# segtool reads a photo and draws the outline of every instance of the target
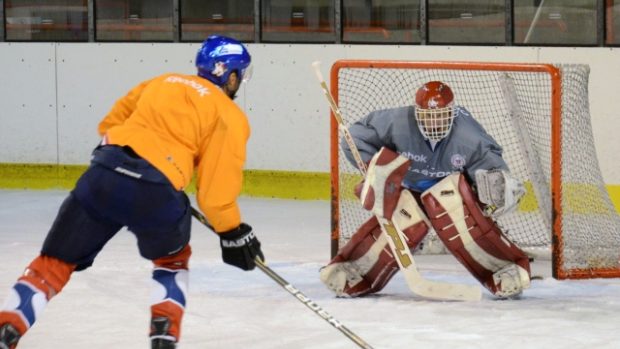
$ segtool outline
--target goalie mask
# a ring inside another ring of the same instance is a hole
[[[198,71],[198,75],[221,87],[226,84],[231,73],[235,71],[242,82],[250,79],[252,70],[250,65],[251,59],[249,52],[242,43],[234,39],[222,36],[217,36],[213,35],[206,39],[197,53],[196,60],[196,66]]]
[[[441,140],[447,136],[452,128],[453,118],[453,100],[454,98],[453,93],[449,86],[442,82],[438,81],[430,81],[421,86],[416,92],[415,101],[415,114],[417,124],[422,134],[428,139],[436,142]]]

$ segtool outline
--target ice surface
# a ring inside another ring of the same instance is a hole
[[[620,348],[620,279],[557,281],[549,277],[549,261],[537,261],[533,267],[535,273],[547,276],[542,280],[535,280],[520,300],[496,300],[485,292],[481,302],[438,302],[422,300],[412,295],[398,274],[379,295],[357,299],[337,299],[319,281],[318,270],[329,259],[329,203],[325,201],[301,201],[243,198],[240,202],[245,221],[252,225],[262,243],[269,266],[281,276],[375,348],[443,348],[447,349],[482,348]],[[358,348],[354,343],[310,310],[260,271],[244,272],[221,262],[217,237],[194,220],[192,241],[193,255],[190,264],[190,288],[179,348],[276,349],[304,348],[329,349]],[[44,313],[20,343],[20,349],[57,348],[72,349],[147,348],[151,263],[139,257],[134,237],[123,229],[106,247],[90,269],[75,274],[63,291],[49,303]],[[0,197],[0,303],[4,300],[15,280],[38,251],[67,191],[19,191],[1,190]],[[418,256],[417,260],[424,275],[433,279],[476,284],[475,280],[450,256]]]

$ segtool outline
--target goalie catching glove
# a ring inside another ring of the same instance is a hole
[[[474,173],[479,201],[487,205],[484,210],[488,216],[497,217],[503,214],[511,212],[516,208],[525,191],[523,184],[518,180],[514,178],[506,171],[498,169],[490,170],[478,170]]]
[[[261,250],[261,245],[254,233],[251,226],[245,223],[241,223],[239,227],[224,233],[220,233],[220,244],[222,251],[222,258],[225,263],[235,266],[246,271],[254,269],[256,265],[255,261],[255,257],[259,257],[261,261],[264,261],[264,256]]]

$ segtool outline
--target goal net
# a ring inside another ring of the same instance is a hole
[[[498,223],[515,243],[531,254],[552,256],[553,277],[560,278],[620,277],[620,219],[605,188],[597,158],[589,114],[588,93],[589,66],[583,65],[514,64],[504,63],[435,62],[374,61],[343,60],[335,62],[331,70],[331,90],[342,114],[344,125],[348,126],[375,110],[412,105],[416,89],[427,81],[442,80],[454,90],[456,104],[466,107],[504,149],[503,156],[514,176],[524,181],[527,192],[516,211],[499,218]],[[354,187],[361,179],[358,170],[347,161],[340,147],[341,132],[332,118],[331,131],[332,236],[332,256],[372,214],[363,210],[353,192]]]

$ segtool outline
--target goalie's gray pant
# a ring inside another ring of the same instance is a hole
[[[422,194],[422,202],[431,224],[446,247],[472,274],[484,286],[493,294],[499,297],[513,297],[529,286],[530,274],[528,257],[513,243],[507,239],[492,219],[484,216],[479,203],[470,186],[462,175],[454,174],[446,178]],[[387,241],[381,231],[376,219],[373,217],[361,226],[351,239],[321,272],[321,280],[339,296],[359,296],[380,291],[398,270],[398,266],[387,245]],[[421,217],[419,221],[402,230],[408,240],[408,247],[414,249],[428,232],[427,217]],[[407,195],[401,195],[395,212],[399,212],[399,206],[407,206],[408,212],[420,211],[418,204],[408,192]],[[403,200],[404,196],[410,199]]]

